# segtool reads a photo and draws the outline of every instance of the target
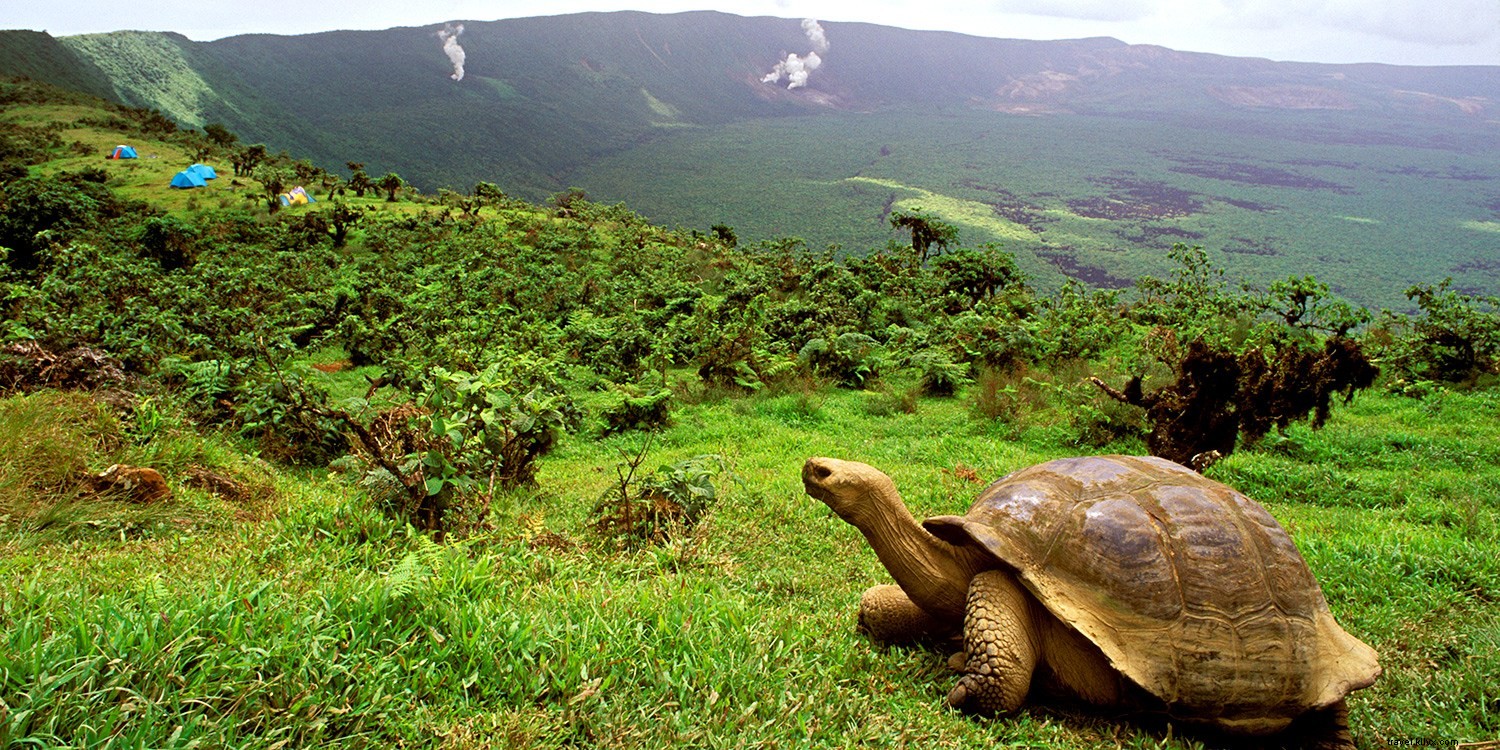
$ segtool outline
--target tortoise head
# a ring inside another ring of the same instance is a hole
[[[900,505],[900,498],[890,477],[876,468],[863,463],[822,457],[814,457],[807,460],[801,473],[807,494],[829,506],[845,521],[862,528],[865,521],[880,510],[877,506],[893,502]]]
[[[976,570],[986,564],[987,556],[980,550],[957,547],[934,536],[917,523],[902,501],[891,478],[868,464],[815,456],[804,464],[802,475],[807,494],[823,502],[862,533],[883,564],[914,604],[941,622],[961,622],[968,582]]]

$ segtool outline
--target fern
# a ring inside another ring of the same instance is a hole
[[[408,535],[414,542],[414,548],[401,558],[386,576],[384,592],[388,602],[402,602],[412,597],[436,573],[442,548],[427,535],[418,533],[408,525]]]

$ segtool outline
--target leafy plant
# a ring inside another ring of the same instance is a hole
[[[1418,304],[1421,315],[1408,322],[1410,332],[1390,343],[1387,350],[1393,371],[1404,381],[1432,380],[1453,383],[1465,382],[1472,385],[1487,375],[1500,374],[1500,297],[1466,294],[1452,288],[1452,279],[1446,279],[1437,285],[1419,284],[1407,289],[1406,296]]]
[[[944,349],[930,348],[913,353],[907,360],[908,366],[917,370],[920,378],[920,387],[923,393],[931,396],[948,397],[954,396],[958,389],[972,381],[968,374],[968,367],[954,361],[953,357]]]
[[[809,371],[817,375],[831,379],[842,387],[861,388],[879,375],[885,363],[884,353],[877,341],[865,334],[852,332],[839,335],[831,339],[817,338],[810,341],[799,351],[798,358]]]
[[[664,544],[691,532],[718,499],[714,480],[724,469],[723,458],[713,455],[699,455],[673,464],[661,466],[656,472],[642,479],[636,476],[652,441],[648,438],[634,456],[622,452],[623,461],[616,465],[617,484],[603,494],[592,511],[593,527],[600,536],[618,546],[627,549]]]
[[[616,390],[619,400],[604,410],[602,414],[605,421],[604,434],[618,433],[630,430],[655,430],[668,426],[671,419],[672,390],[664,389],[643,393],[637,388],[621,387]]]

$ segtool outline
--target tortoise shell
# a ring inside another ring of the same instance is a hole
[[[1119,672],[1166,703],[1173,715],[1233,727],[1273,726],[1310,710],[1334,704],[1351,691],[1370,685],[1380,673],[1374,650],[1338,626],[1317,582],[1286,531],[1262,506],[1231,488],[1167,460],[1148,457],[1106,456],[1055,460],[1015,472],[988,486],[965,516],[938,516],[923,523],[932,533],[953,543],[977,545],[1017,572],[1021,581],[1052,614],[1093,642]]]

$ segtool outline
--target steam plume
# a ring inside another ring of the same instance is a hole
[[[802,21],[802,27],[806,35],[813,46],[815,53],[828,52],[829,46],[824,30],[818,21],[809,18]]]
[[[453,67],[452,80],[461,81],[465,75],[464,66],[466,55],[464,50],[459,44],[457,40],[464,30],[464,26],[460,24],[447,24],[443,29],[437,32],[438,37],[442,40],[443,50],[450,60]]]
[[[819,53],[826,53],[830,47],[825,34],[819,22],[813,19],[803,19],[802,28],[814,49],[805,56],[800,56],[795,53],[788,54],[785,60],[778,62],[769,73],[762,78],[760,82],[768,84],[777,83],[784,77],[788,80],[787,89],[797,89],[807,85],[809,75],[821,66],[822,59]]]

